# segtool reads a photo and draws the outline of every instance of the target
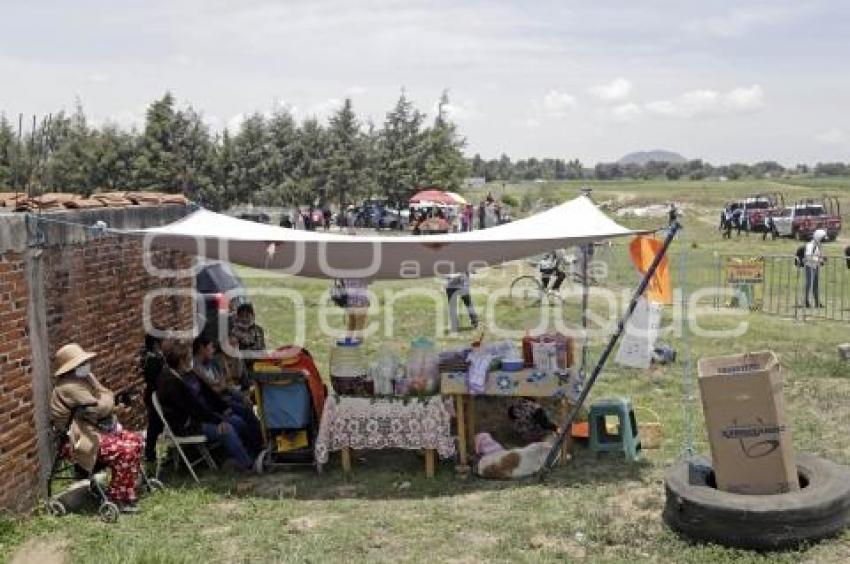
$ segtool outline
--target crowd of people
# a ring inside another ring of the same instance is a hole
[[[749,215],[745,212],[744,208],[734,206],[727,203],[720,215],[720,222],[718,228],[722,233],[723,239],[731,239],[732,231],[736,231],[736,236],[740,237],[742,231],[748,235],[752,231],[761,231],[762,235],[762,240],[766,240],[769,235],[774,240],[779,237],[772,211],[769,210],[764,213],[763,225],[753,225]]]
[[[246,359],[238,355],[230,355],[203,333],[190,342],[146,335],[141,361],[148,425],[146,435],[125,430],[119,421],[120,403],[113,392],[101,384],[92,371],[90,362],[97,357],[73,342],[63,346],[56,354],[55,382],[51,397],[50,412],[52,427],[68,437],[64,454],[89,474],[101,466],[109,468],[112,476],[105,495],[124,512],[138,512],[136,489],[142,462],[155,462],[157,439],[163,431],[163,422],[156,411],[153,399],[158,398],[164,420],[176,435],[203,435],[210,441],[221,445],[226,459],[223,465],[239,471],[253,471],[262,446],[261,426],[254,412]],[[260,351],[265,349],[264,331],[255,323],[251,304],[241,304],[231,321],[228,339],[233,351]]]

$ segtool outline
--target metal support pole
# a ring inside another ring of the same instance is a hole
[[[632,315],[637,305],[638,301],[644,293],[674,238],[681,227],[680,223],[677,221],[670,224],[663,246],[654,258],[634,294],[625,312],[618,322],[617,330],[611,336],[608,342],[575,404],[571,408],[562,424],[556,441],[550,450],[543,466],[538,473],[538,478],[543,479],[561,454],[563,445],[571,431],[572,424],[604,367],[614,347],[625,330],[626,324]]]

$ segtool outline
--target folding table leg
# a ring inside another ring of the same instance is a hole
[[[435,475],[435,449],[426,449],[425,453],[426,467],[426,478],[433,478]]]

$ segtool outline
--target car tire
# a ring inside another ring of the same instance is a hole
[[[696,473],[689,477],[688,464],[685,460],[668,469],[665,482],[666,502],[663,514],[664,521],[675,531],[690,539],[700,542],[711,542],[730,547],[761,550],[774,550],[790,548],[837,535],[850,524],[850,469],[808,453],[799,453],[797,463],[802,487],[799,491],[772,495],[744,495],[720,491],[712,485],[713,473]]]

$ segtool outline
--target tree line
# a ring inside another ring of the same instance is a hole
[[[211,209],[224,209],[234,204],[287,205],[334,203],[341,206],[371,197],[383,197],[395,203],[405,202],[419,186],[436,185],[457,191],[470,168],[463,154],[465,142],[444,110],[450,101],[445,91],[432,121],[402,93],[380,127],[360,121],[349,98],[323,123],[314,116],[299,122],[288,111],[280,109],[269,115],[256,113],[246,118],[237,131],[214,132],[203,120],[203,115],[191,107],[178,108],[170,92],[147,107],[143,129],[127,131],[113,124],[91,126],[80,103],[72,113],[59,112],[36,124],[25,134],[4,115],[0,115],[0,191],[92,193],[96,191],[150,190],[181,193]]]
[[[616,180],[621,179],[642,180],[665,178],[671,180],[703,180],[709,178],[724,178],[728,179],[777,177],[788,174],[813,174],[817,176],[841,176],[850,175],[850,165],[841,162],[827,163],[818,163],[814,166],[799,164],[792,168],[787,168],[774,161],[764,161],[751,164],[736,163],[716,166],[699,159],[676,163],[661,161],[650,161],[646,163],[598,163],[592,168],[585,167],[578,159],[532,158],[513,161],[505,153],[498,159],[484,160],[477,153],[469,162],[471,176],[483,178],[487,181],[516,182],[535,180],[579,180],[583,179],[606,180]]]

